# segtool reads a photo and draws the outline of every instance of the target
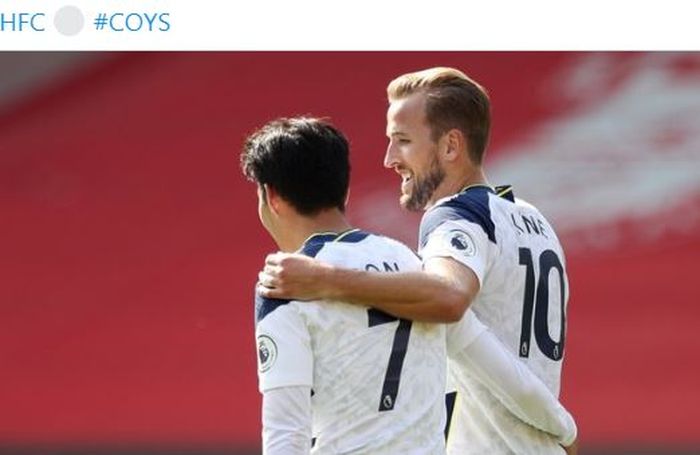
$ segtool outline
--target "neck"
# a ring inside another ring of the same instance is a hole
[[[470,167],[464,171],[452,174],[448,173],[443,181],[436,190],[425,208],[426,210],[433,206],[440,199],[454,195],[458,193],[467,187],[475,185],[489,185],[482,167]]]
[[[336,209],[328,209],[310,217],[308,216],[296,215],[289,219],[280,230],[280,237],[278,240],[278,245],[283,252],[293,252],[299,250],[305,241],[314,234],[322,232],[332,232],[339,233],[351,229],[351,226],[346,219],[344,214]]]

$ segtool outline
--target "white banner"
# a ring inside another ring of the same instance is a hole
[[[643,50],[700,50],[697,2],[673,0],[659,1],[600,0],[578,1],[546,0],[427,0],[422,2],[391,0],[287,0],[228,1],[224,0],[170,1],[51,0],[45,1],[10,0],[0,3],[0,50]]]

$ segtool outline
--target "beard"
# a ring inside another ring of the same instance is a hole
[[[438,186],[442,183],[446,175],[439,163],[437,157],[433,157],[430,167],[424,177],[413,176],[414,181],[412,190],[410,194],[403,194],[400,199],[400,203],[402,207],[410,211],[419,211],[423,210],[433,195]]]

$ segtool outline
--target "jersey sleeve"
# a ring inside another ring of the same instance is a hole
[[[486,326],[478,319],[471,309],[467,309],[460,321],[446,325],[447,354],[451,357],[460,354],[484,332],[488,330]]]
[[[313,387],[313,356],[311,346],[311,339],[308,328],[296,304],[287,301],[283,303],[270,299],[258,298],[258,320],[256,326],[256,338],[258,353],[258,368],[259,388],[262,393],[279,387],[300,386]]]
[[[486,271],[489,245],[489,239],[480,226],[467,220],[453,220],[447,219],[441,222],[423,238],[420,253],[424,262],[432,258],[441,257],[451,258],[472,270],[477,277],[481,286]]]
[[[309,387],[284,387],[266,391],[263,396],[262,418],[263,424],[263,454],[268,455],[308,455],[311,448],[311,432],[312,422],[311,395]]]
[[[464,368],[465,373],[475,378],[490,390],[509,411],[525,422],[556,437],[561,444],[567,446],[574,442],[577,436],[577,429],[574,419],[547,387],[525,364],[517,359],[489,330],[485,330],[474,340],[460,352],[452,352],[451,357],[454,365]]]

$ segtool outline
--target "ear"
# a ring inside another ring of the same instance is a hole
[[[467,142],[461,130],[454,128],[444,134],[441,140],[444,149],[443,156],[446,161],[455,161],[467,155]]]
[[[278,215],[280,210],[281,198],[274,188],[266,184],[263,184],[263,193],[264,201],[270,209],[270,211],[276,215]]]

